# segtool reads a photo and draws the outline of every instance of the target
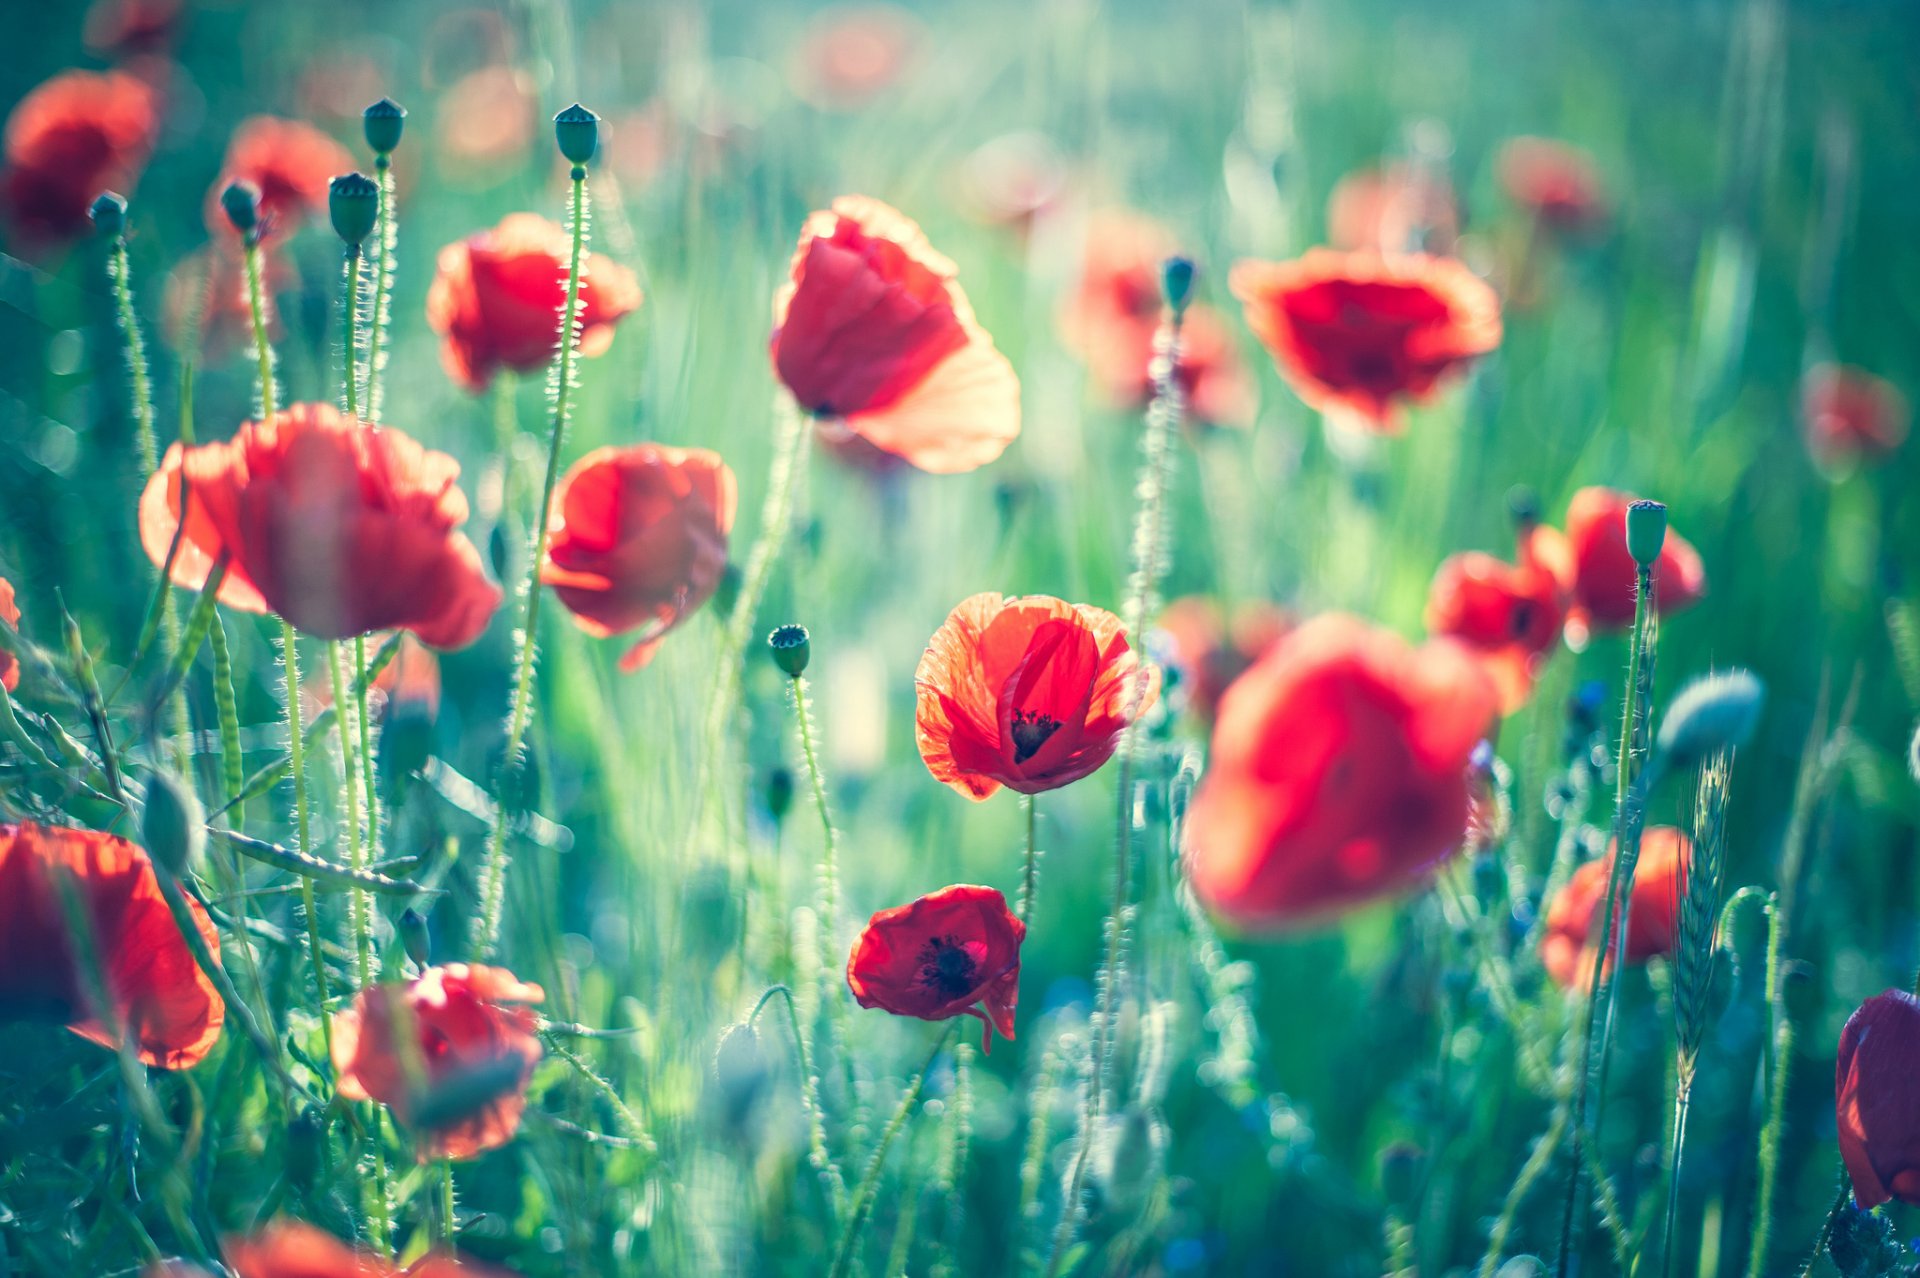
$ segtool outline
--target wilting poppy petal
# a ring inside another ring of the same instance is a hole
[[[1633,882],[1626,950],[1627,961],[1635,964],[1672,951],[1676,936],[1678,904],[1684,892],[1692,843],[1674,827],[1656,826],[1644,830]],[[1592,970],[1594,936],[1604,915],[1606,891],[1616,849],[1611,844],[1605,857],[1581,865],[1555,899],[1547,905],[1546,930],[1541,943],[1541,960],[1551,978],[1560,986],[1583,988]]]
[[[1920,1060],[1920,1001],[1905,990],[1891,989],[1864,1002],[1848,1020],[1839,1043],[1836,1065],[1836,1117],[1841,1154],[1859,1206],[1870,1210],[1892,1199],[1920,1206],[1920,1092],[1912,1085],[1916,1060]]]
[[[236,181],[252,182],[260,190],[259,213],[264,236],[291,235],[310,219],[326,212],[331,178],[356,170],[352,155],[334,139],[305,122],[258,114],[242,121],[230,140],[219,176],[210,187],[205,206],[206,223],[216,240],[231,239],[234,232],[219,199],[227,186]]]
[[[587,633],[603,638],[640,628],[637,644],[621,665],[628,670],[644,663],[662,637],[711,598],[724,572],[738,489],[733,473],[713,451],[643,444],[622,448],[603,448],[587,455],[568,472],[554,498],[548,553],[540,575]]]
[[[962,1014],[978,1017],[983,1023],[983,1050],[989,1048],[993,1029],[1009,1040],[1014,1038],[1021,946],[1027,927],[1010,912],[1002,892],[985,886],[954,885],[873,915],[852,949],[847,967],[848,986],[861,1006],[937,1022]]]
[[[1059,788],[1094,772],[1111,756],[1127,724],[1150,708],[1158,696],[1159,672],[1130,650],[1118,618],[1100,609],[1041,596],[1008,599],[996,593],[981,593],[961,602],[933,636],[916,672],[916,735],[922,756],[934,778],[979,801],[1003,786],[1028,794]]]
[[[525,1089],[542,1054],[535,1014],[525,1005],[543,1002],[544,991],[499,968],[456,964],[430,968],[412,980],[379,984],[362,990],[349,1008],[334,1015],[333,1053],[341,1096],[381,1101],[412,1134],[422,1162],[437,1157],[467,1158],[506,1143],[517,1130],[526,1102]]]
[[[470,391],[483,390],[501,368],[528,374],[545,368],[559,350],[559,325],[564,310],[571,239],[562,227],[533,213],[506,216],[498,226],[442,249],[427,303],[428,325],[442,337],[441,357],[448,374]],[[589,254],[582,266],[578,320],[582,354],[602,354],[611,343],[615,326],[639,307],[643,298],[634,274],[602,254]]]
[[[120,1025],[146,1064],[167,1069],[188,1069],[206,1057],[221,1034],[225,1010],[218,992],[198,966],[165,901],[146,852],[127,841],[99,832],[26,823],[0,826],[0,1018],[53,1020],[106,1047],[116,1046],[113,1026]],[[112,1014],[89,1005],[88,985],[69,934],[55,875],[69,874],[85,906]],[[219,935],[202,907],[189,897],[188,906],[211,953],[219,955]]]
[[[91,202],[106,189],[129,194],[151,154],[159,119],[152,90],[136,77],[118,72],[97,73],[77,70],[58,74],[27,93],[10,112],[5,126],[5,168],[0,173],[0,206],[13,233],[28,247],[74,240],[91,232]]]
[[[1216,721],[1210,765],[1192,802],[1186,830],[1186,863],[1200,898],[1236,923],[1257,927],[1319,917],[1404,890],[1420,881],[1462,841],[1468,818],[1468,770],[1471,753],[1492,724],[1495,691],[1470,655],[1457,643],[1436,640],[1418,648],[1353,618],[1331,614],[1306,623],[1278,642],[1225,692]]]
[[[1569,505],[1566,534],[1574,569],[1574,620],[1597,630],[1616,630],[1632,625],[1638,568],[1626,544],[1625,518],[1633,496],[1598,486],[1577,491]],[[1703,597],[1707,586],[1705,570],[1697,550],[1670,528],[1652,574],[1655,606],[1663,617],[1686,609]]]
[[[1838,470],[1859,462],[1882,459],[1903,444],[1909,428],[1909,409],[1904,395],[1892,384],[1861,369],[1824,363],[1810,370],[1803,380],[1801,412],[1803,432],[1809,452],[1820,466]]]

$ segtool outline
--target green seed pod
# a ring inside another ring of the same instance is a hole
[[[90,207],[90,214],[96,233],[103,237],[112,238],[121,235],[124,231],[127,202],[123,197],[113,191],[106,191],[97,196]]]
[[[803,675],[809,663],[810,653],[810,637],[806,627],[795,624],[779,626],[769,635],[768,640],[776,665],[790,677],[796,679]]]
[[[1686,766],[1718,751],[1738,748],[1751,739],[1765,701],[1764,687],[1758,678],[1745,669],[1735,669],[1698,678],[1688,684],[1673,698],[1659,728],[1655,746],[1666,767]]]
[[[1628,548],[1636,562],[1643,567],[1651,569],[1658,559],[1663,546],[1667,528],[1667,507],[1662,503],[1645,499],[1632,502],[1629,506],[1625,517]]]
[[[142,838],[155,863],[177,877],[185,875],[201,855],[205,842],[205,812],[190,786],[170,773],[156,771],[149,780],[142,817]]]
[[[222,193],[220,199],[222,207],[231,225],[244,236],[252,236],[259,227],[260,188],[254,183],[244,180],[236,180],[229,183]]]
[[[332,178],[329,189],[329,211],[333,228],[350,250],[357,250],[372,232],[377,222],[380,198],[379,186],[372,180],[358,172]]]
[[[1524,485],[1515,485],[1506,493],[1506,503],[1511,517],[1516,525],[1523,531],[1531,529],[1539,524],[1541,517],[1539,495],[1531,488]]]
[[[1183,314],[1191,300],[1197,268],[1192,258],[1176,254],[1164,260],[1161,267],[1161,279],[1163,296],[1169,308],[1177,315]]]
[[[407,956],[414,964],[423,969],[431,965],[431,938],[426,918],[410,906],[398,918],[397,929]]]
[[[363,111],[363,129],[367,143],[377,155],[385,156],[395,150],[400,143],[407,111],[389,98],[383,98]]]
[[[576,167],[584,166],[592,159],[597,149],[599,116],[576,102],[554,116],[556,139],[561,153]]]

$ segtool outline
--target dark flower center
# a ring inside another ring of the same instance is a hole
[[[1510,627],[1513,638],[1522,639],[1529,635],[1534,621],[1535,613],[1535,606],[1532,601],[1522,600],[1514,604],[1510,622]]]
[[[1051,716],[1030,711],[1016,710],[1012,715],[1011,732],[1015,748],[1014,761],[1018,765],[1024,763],[1034,756],[1051,736],[1061,727],[1060,722]]]
[[[973,989],[976,983],[977,963],[955,937],[937,936],[929,939],[923,947],[919,959],[919,982],[949,999],[961,997]]]

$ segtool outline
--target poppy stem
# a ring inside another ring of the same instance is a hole
[[[1528,1158],[1516,1176],[1507,1194],[1500,1213],[1489,1235],[1488,1245],[1478,1271],[1479,1278],[1495,1278],[1520,1208],[1533,1187],[1552,1165],[1568,1127],[1569,1115],[1565,1106],[1556,1111],[1546,1132],[1536,1141]]]
[[[286,691],[286,715],[289,728],[289,757],[295,797],[297,855],[304,859],[312,859],[305,763],[305,747],[300,700],[300,680],[296,633],[291,623],[282,619],[281,649]],[[312,879],[303,876],[299,881],[318,1005],[317,1012],[321,1023],[329,1063],[333,1058],[333,1033],[329,1008],[330,994]]]
[[[345,330],[343,357],[344,366],[342,379],[345,413],[351,417],[359,417],[357,383],[358,379],[359,303],[361,253],[358,244],[348,244],[345,253],[345,284],[343,301]]]
[[[368,420],[379,420],[382,400],[381,374],[385,363],[384,339],[391,307],[392,266],[397,239],[397,214],[395,208],[395,186],[389,154],[379,153],[375,160],[380,195],[374,240],[377,254],[366,360],[365,391],[361,398]],[[349,343],[349,395],[354,374],[352,364],[356,345]]]
[[[355,755],[353,732],[343,713],[349,704],[342,648],[334,639],[326,645],[328,671],[333,703],[336,709],[335,726],[340,754],[349,848],[349,866],[357,872],[366,869],[366,857],[360,818],[360,797],[361,777]],[[354,935],[359,988],[368,988],[373,980],[371,897],[356,886],[349,893],[350,926]]]
[[[1022,799],[1026,828],[1026,845],[1022,886],[1017,915],[1023,924],[1030,923],[1030,915],[1036,895],[1038,866],[1040,854],[1037,843],[1036,798],[1031,794],[1023,794]]]
[[[833,1213],[837,1217],[845,1205],[845,1184],[839,1168],[834,1162],[827,1142],[819,1076],[814,1065],[791,988],[781,983],[769,988],[762,996],[748,1020],[749,1027],[753,1024],[768,1001],[777,996],[782,997],[786,1010],[789,1030],[793,1038],[800,1076],[801,1102],[808,1120],[809,1140],[809,1162],[824,1184]]]
[[[227,799],[234,800],[244,785],[244,764],[240,739],[230,651],[223,624],[216,613],[208,632],[213,656],[213,686],[220,737],[222,783]],[[244,823],[244,812],[237,802],[230,817],[233,824]]]
[[[1811,1253],[1801,1268],[1797,1271],[1796,1278],[1810,1278],[1821,1257],[1826,1255],[1834,1226],[1851,1200],[1852,1188],[1849,1176],[1843,1165],[1838,1178],[1838,1187],[1835,1199],[1826,1214]]]
[[[1774,1040],[1769,1069],[1767,1114],[1757,1149],[1758,1179],[1754,1210],[1754,1225],[1746,1272],[1749,1278],[1758,1278],[1766,1272],[1778,1186],[1781,1145],[1783,1140],[1787,1097],[1795,1048],[1795,1027],[1793,1018],[1784,1005],[1781,972],[1785,911],[1779,908],[1777,900],[1770,900],[1766,977],[1769,1008],[1774,1024]]]
[[[858,1101],[857,1080],[845,1046],[849,1038],[848,1013],[836,976],[840,968],[837,938],[838,886],[838,838],[828,801],[827,790],[816,741],[816,731],[807,697],[808,683],[802,675],[790,678],[802,751],[823,833],[821,860],[817,876],[818,998],[827,1015],[827,1041],[824,1049],[842,1062],[848,1098]]]
[[[365,636],[359,635],[354,638],[354,680],[352,685],[359,736],[359,758],[365,807],[366,855],[369,861],[378,861],[381,845],[380,804],[375,772],[375,758],[368,712],[368,697],[370,685]],[[395,637],[396,652],[400,640]]]
[[[849,1273],[878,1189],[886,1158],[892,1144],[908,1120],[924,1089],[926,1077],[952,1038],[958,1022],[955,1018],[946,1023],[922,1067],[912,1076],[878,1142],[855,1194],[851,1214],[841,1238],[830,1272],[830,1278],[844,1278]]]
[[[498,944],[508,855],[505,841],[512,807],[508,792],[524,766],[524,742],[531,720],[540,605],[539,571],[547,553],[550,510],[558,481],[575,374],[582,266],[587,236],[589,201],[585,166],[576,164],[572,171],[570,203],[570,253],[564,304],[559,327],[559,352],[552,377],[553,417],[542,497],[532,533],[529,559],[523,579],[524,619],[520,631],[505,750],[494,795],[495,807],[486,856],[480,872],[479,905],[470,942],[476,957],[489,956]]]
[[[260,382],[259,391],[262,420],[270,419],[276,411],[277,399],[273,370],[274,358],[268,341],[261,251],[257,236],[248,235],[244,252],[250,319]]]
[[[452,1159],[442,1159],[440,1165],[439,1239],[442,1244],[449,1248],[453,1246],[455,1235],[455,1183]]]

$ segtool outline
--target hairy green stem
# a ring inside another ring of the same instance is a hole
[[[368,865],[360,814],[361,775],[356,757],[353,733],[341,712],[347,703],[347,686],[342,649],[338,641],[328,641],[326,652],[332,699],[336,708],[335,725],[340,756],[349,850],[349,866],[356,871],[364,871]],[[369,895],[357,886],[349,891],[349,917],[355,945],[358,985],[364,989],[372,984],[374,975],[372,952],[372,903]]]
[[[958,1021],[949,1020],[937,1038],[925,1062],[909,1081],[891,1117],[883,1130],[855,1194],[851,1211],[831,1266],[829,1278],[845,1278],[851,1267],[884,1170],[885,1160],[892,1144],[908,1120],[924,1089],[926,1077],[953,1036]]]
[[[296,633],[291,623],[283,619],[281,638],[282,661],[285,673],[285,697],[290,746],[290,765],[294,788],[296,823],[296,854],[303,859],[312,859],[305,761],[305,742],[301,719],[300,680]],[[321,932],[312,880],[302,876],[300,886],[309,947],[309,955],[318,1003],[317,1012],[321,1023],[329,1061],[333,1051],[330,995]]]
[[[381,413],[385,348],[383,340],[388,328],[391,306],[392,265],[397,241],[397,212],[395,208],[395,186],[390,157],[382,152],[375,160],[380,195],[375,234],[378,255],[368,337],[364,395],[362,399],[369,420],[378,420]]]
[[[1786,912],[1775,898],[1768,903],[1769,927],[1766,972],[1768,1005],[1774,1022],[1774,1040],[1767,1092],[1767,1111],[1757,1150],[1758,1175],[1753,1230],[1747,1269],[1748,1278],[1760,1278],[1767,1270],[1775,1204],[1778,1192],[1780,1154],[1786,1119],[1786,1105],[1795,1045],[1795,1025],[1783,1004],[1781,944],[1783,940]]]
[[[1031,794],[1022,794],[1021,801],[1026,825],[1026,843],[1021,891],[1018,904],[1018,917],[1023,924],[1031,923],[1030,917],[1037,891],[1038,864],[1040,856],[1037,839],[1036,797]]]

